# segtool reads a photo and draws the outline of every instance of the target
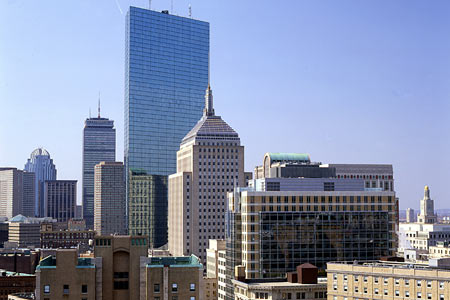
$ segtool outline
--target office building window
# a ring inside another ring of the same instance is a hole
[[[81,293],[84,294],[86,294],[88,291],[87,285],[82,285],[81,289]]]
[[[69,294],[69,285],[65,285],[67,284],[63,285],[63,294]]]
[[[154,284],[154,293],[159,293],[160,291],[160,285],[158,284]]]
[[[173,283],[172,286],[172,292],[177,292],[178,290],[178,285],[175,283]]]
[[[195,285],[196,284],[192,283],[190,285],[190,291],[195,291]]]
[[[50,293],[50,285],[44,285],[44,293]]]

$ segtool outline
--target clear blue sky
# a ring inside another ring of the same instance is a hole
[[[388,163],[394,166],[397,193],[403,209],[409,206],[418,208],[424,185],[429,184],[437,208],[449,208],[450,150],[450,1],[387,0],[383,1],[315,1],[227,1],[173,0],[174,14],[187,16],[190,2],[194,18],[211,22],[211,74],[216,110],[240,135],[245,150],[246,170],[262,162],[264,152],[308,152],[313,160],[325,163]],[[78,179],[81,188],[82,127],[90,107],[95,115],[99,90],[102,98],[102,115],[114,119],[117,130],[117,160],[123,161],[124,35],[125,14],[129,5],[148,7],[148,0],[89,0],[57,1],[1,0],[0,5],[0,166],[14,166],[22,168],[33,149],[42,145],[50,152],[58,170],[58,179]],[[171,9],[170,0],[152,0],[154,10]]]

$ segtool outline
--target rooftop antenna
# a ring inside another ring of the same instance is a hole
[[[190,3],[189,6],[189,18],[192,18],[192,8]]]
[[[98,118],[100,118],[100,91],[99,91],[98,106]]]
[[[91,118],[91,108],[89,106],[89,118]]]
[[[149,0],[149,8],[151,11],[151,4],[152,0]]]

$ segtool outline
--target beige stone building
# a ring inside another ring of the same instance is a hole
[[[244,169],[244,147],[240,145],[240,139],[237,133],[219,116],[214,114],[212,92],[209,86],[205,97],[206,103],[203,116],[190,132],[183,138],[177,156],[177,173],[169,176],[169,207],[168,212],[169,218],[168,223],[169,249],[172,255],[179,256],[195,254],[204,262],[206,258],[206,251],[209,239],[225,239],[225,230],[226,194],[236,186],[245,186]]]
[[[396,299],[439,300],[443,300],[450,299],[450,270],[424,265],[404,263],[372,262],[349,262],[345,263],[327,263],[328,286],[327,291],[329,300],[374,299],[381,299],[392,300]]]
[[[123,162],[101,162],[95,166],[94,185],[94,229],[99,235],[118,234],[125,234],[127,230],[126,221],[126,206],[125,193],[124,170]]]
[[[225,262],[224,262],[226,254],[226,240],[209,240],[209,248],[207,249],[206,268],[207,278],[204,280],[207,280],[207,285],[210,284],[211,291],[207,290],[206,294],[212,296],[208,299],[219,299],[219,281],[223,281],[223,287],[225,287]]]

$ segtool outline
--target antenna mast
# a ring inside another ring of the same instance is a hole
[[[189,5],[189,18],[193,19],[192,18],[192,8],[190,3]]]
[[[99,91],[98,105],[98,118],[100,118],[100,93]]]
[[[151,10],[151,4],[152,0],[149,0],[149,10]]]

